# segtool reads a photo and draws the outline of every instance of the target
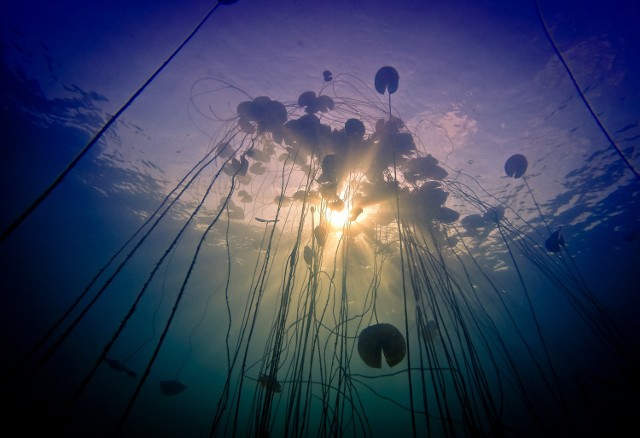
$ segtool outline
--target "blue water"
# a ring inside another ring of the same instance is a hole
[[[640,252],[640,184],[589,113],[545,36],[533,4],[457,1],[446,7],[415,2],[274,2],[268,5],[244,0],[220,8],[35,210],[0,242],[1,346],[8,418],[23,431],[72,436],[196,436],[269,435],[408,436],[414,435],[553,436],[615,435],[632,425],[637,408],[639,323],[636,273]],[[132,10],[111,2],[103,8],[70,3],[56,7],[4,6],[1,71],[0,229],[4,233],[191,31],[212,5],[202,1],[187,9],[170,1],[142,3]],[[637,172],[640,96],[634,8],[586,4],[582,7],[539,2],[549,31],[596,116]],[[315,115],[337,132],[350,117],[364,121],[364,143],[320,141],[315,149],[278,138],[278,133],[242,131],[237,104],[263,95],[284,104],[289,122],[305,115],[297,99],[306,90],[333,97],[335,108]],[[399,328],[408,350],[396,366],[368,367],[358,352],[359,333],[380,321]],[[388,120],[389,95],[375,92],[373,75],[385,64],[398,69],[399,89],[391,97],[392,110],[416,149],[397,158],[396,169],[383,148],[387,133],[375,123]],[[331,177],[321,158],[332,153],[352,173],[339,177],[337,196],[350,207],[364,205],[364,214],[348,226],[330,224],[329,195],[322,203],[295,197],[296,192],[312,195]],[[403,174],[414,158],[431,154],[448,175],[410,183]],[[525,178],[508,178],[502,166],[516,152],[529,159]],[[472,230],[463,221],[499,205],[505,216]],[[544,241],[560,226],[566,243],[557,254],[545,250]],[[197,165],[227,141],[235,152]],[[320,221],[330,229],[325,246],[311,233]],[[275,371],[281,391],[271,393],[264,377]],[[246,159],[250,170],[239,175],[231,160]],[[332,82],[322,80],[326,68],[332,71]],[[429,195],[417,187],[441,187]],[[457,214],[446,218],[443,205]]]

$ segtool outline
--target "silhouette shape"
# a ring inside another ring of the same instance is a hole
[[[381,323],[365,328],[360,334],[358,340],[358,352],[362,360],[369,366],[373,368],[381,368],[381,356],[383,353],[388,366],[393,367],[402,361],[406,352],[406,346],[404,337],[398,329],[391,324]]]

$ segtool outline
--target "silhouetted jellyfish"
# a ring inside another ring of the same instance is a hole
[[[381,358],[383,354],[387,363],[391,367],[398,364],[404,359],[406,352],[406,347],[405,340],[401,332],[397,328],[390,324],[384,323],[380,323],[363,329],[358,338],[358,352],[361,359],[369,366],[373,368],[381,368]]]
[[[323,78],[325,82],[329,82],[333,80],[333,77],[331,71],[327,70],[326,70],[324,71],[323,72]]]
[[[181,382],[177,380],[164,380],[160,382],[160,388],[163,395],[169,396],[173,396],[178,394],[184,391],[188,387]]]
[[[526,171],[528,166],[528,162],[525,156],[521,154],[515,154],[510,157],[506,160],[504,167],[505,172],[507,176],[515,178],[520,178],[524,175]]]

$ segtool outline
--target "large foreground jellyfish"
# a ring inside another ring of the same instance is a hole
[[[592,370],[583,367],[585,359],[609,361],[630,383],[636,366],[630,344],[582,277],[564,243],[550,246],[514,208],[485,190],[474,177],[447,168],[422,144],[392,105],[392,96],[401,85],[399,72],[386,65],[368,86],[325,70],[318,90],[301,90],[296,102],[279,101],[277,96],[247,96],[230,84],[207,78],[193,85],[192,104],[201,117],[227,120],[207,151],[153,209],[145,212],[138,227],[75,294],[75,298],[12,367],[10,393],[15,408],[51,430],[69,434],[160,435],[177,427],[186,435],[233,436],[554,436],[582,433],[585,414],[597,416],[605,406],[599,392],[591,389]],[[526,157],[518,154],[505,162],[506,175],[526,179]],[[236,93],[236,107],[224,115],[209,104],[222,92]],[[555,336],[568,329],[576,336]]]

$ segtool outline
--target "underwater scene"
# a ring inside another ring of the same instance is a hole
[[[26,2],[1,6],[0,274],[3,430],[16,436],[202,437],[206,436],[471,437],[618,436],[635,427],[640,387],[640,173],[640,7],[622,0],[609,2],[531,1],[232,0],[79,2]]]

